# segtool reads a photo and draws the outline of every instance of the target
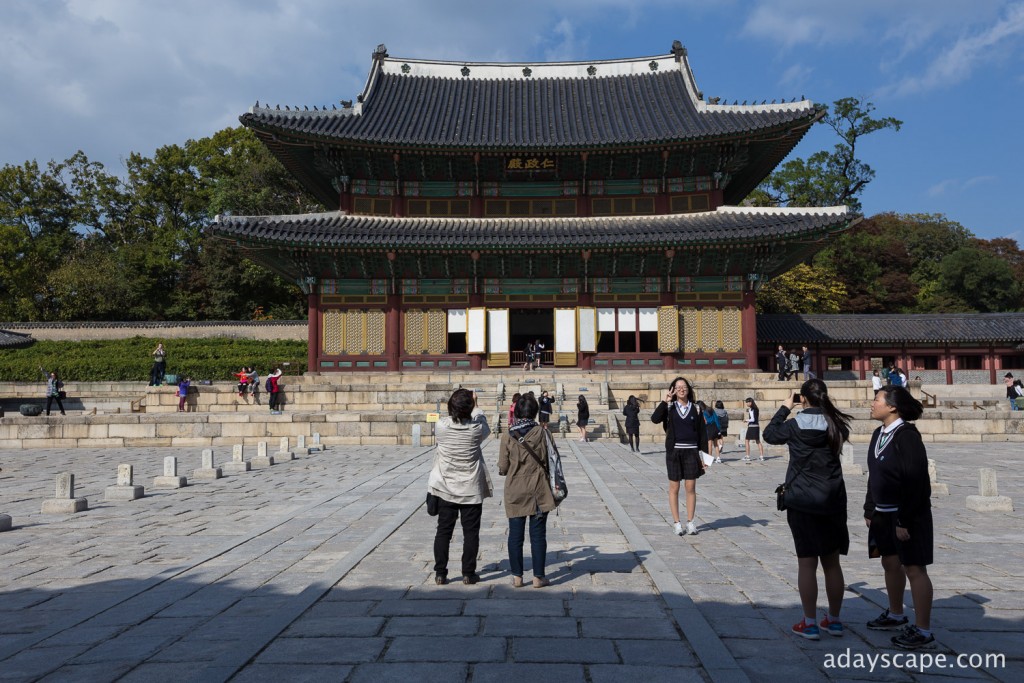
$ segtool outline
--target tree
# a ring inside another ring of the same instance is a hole
[[[867,164],[857,158],[857,144],[865,136],[883,130],[899,131],[904,122],[892,117],[875,118],[871,115],[875,108],[872,103],[855,98],[845,98],[834,101],[831,110],[825,108],[826,114],[820,121],[834,130],[841,140],[831,151],[818,151],[805,160],[798,158],[786,163],[762,182],[749,199],[752,204],[764,206],[828,206],[847,205],[855,212],[861,212],[860,195],[875,176],[875,171]]]
[[[826,267],[817,267],[804,264],[799,265],[766,283],[758,293],[756,307],[757,313],[839,313],[847,296],[845,285],[837,277],[835,272]]]
[[[963,300],[976,311],[991,312],[1012,310],[1019,305],[1020,291],[1020,283],[1016,278],[1012,268],[1006,261],[975,246],[969,246],[950,253],[942,259],[939,268],[942,288],[948,293]]]

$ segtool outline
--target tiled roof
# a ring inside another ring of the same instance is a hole
[[[11,332],[6,330],[0,330],[0,348],[9,349],[26,347],[32,344],[35,340],[29,335]]]
[[[689,214],[571,218],[408,218],[353,215],[337,212],[289,216],[218,217],[208,230],[214,235],[255,244],[336,248],[400,249],[404,248],[506,250],[517,250],[528,244],[548,249],[624,246],[668,247],[677,245],[767,242],[821,234],[846,228],[851,216],[846,207],[792,209],[770,208],[721,207],[715,211]]]
[[[543,64],[510,64],[438,62],[389,58],[383,50],[377,51],[364,92],[355,104],[338,109],[315,109],[257,105],[239,119],[244,125],[263,131],[289,133],[311,138],[393,146],[518,149],[527,148],[569,149],[692,141],[810,125],[821,113],[810,100],[776,104],[723,104],[706,102],[696,85],[684,48],[677,43],[669,55],[621,60]]]
[[[1019,343],[1024,341],[1024,313],[997,313],[975,314],[953,313],[949,314],[883,314],[875,315],[843,314],[830,315],[824,314],[764,314],[757,317],[757,334],[759,343],[767,344],[816,343],[838,342],[842,343],[1003,342]]]

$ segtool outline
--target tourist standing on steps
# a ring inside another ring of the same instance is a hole
[[[50,417],[52,404],[55,400],[62,416],[66,415],[61,396],[63,385],[64,383],[60,380],[56,371],[52,371],[47,374],[46,409],[46,415]]]
[[[150,380],[149,386],[159,386],[163,384],[166,370],[166,351],[161,341],[157,346],[152,353],[154,361],[153,365],[151,369]]]
[[[797,355],[796,350],[792,349],[790,352],[788,359],[789,365],[789,371],[787,377],[789,379],[794,379],[799,380],[800,365],[801,357]]]
[[[280,414],[280,379],[283,374],[281,368],[276,368],[268,377],[267,381],[269,398],[268,403],[271,414]]]
[[[798,563],[798,586],[804,618],[792,627],[792,633],[808,639],[818,640],[822,630],[835,637],[844,635],[840,614],[845,584],[839,557],[849,553],[849,534],[847,523],[847,496],[840,458],[843,445],[849,438],[851,416],[844,414],[831,403],[824,381],[811,379],[804,382],[799,395],[805,407],[793,420],[787,420],[794,406],[793,395],[787,398],[764,431],[764,440],[771,444],[788,445],[790,457],[784,484],[787,520],[793,537]],[[816,574],[819,560],[824,574],[828,611],[819,626],[816,618],[818,589]]]
[[[1009,402],[1011,410],[1014,411],[1018,410],[1016,403],[1016,399],[1024,395],[1024,389],[1020,388],[1020,380],[1015,381],[1014,376],[1011,372],[1007,372],[1004,376],[1004,383],[1006,387],[1006,396]]]
[[[881,376],[879,370],[874,370],[872,376],[872,383],[873,391],[876,392],[880,390],[883,385],[883,381]]]
[[[534,421],[538,411],[537,401],[529,394],[520,398],[515,409],[515,424],[502,435],[499,448],[498,468],[499,474],[506,477],[504,492],[504,505],[509,522],[508,545],[509,561],[513,587],[523,587],[523,545],[528,519],[534,589],[551,585],[546,576],[546,517],[556,506],[548,475],[548,447],[555,448],[551,436]]]
[[[553,402],[548,391],[542,391],[540,398],[538,399],[539,411],[538,415],[541,426],[548,430],[551,418]]]
[[[708,452],[708,440],[706,426],[696,401],[693,389],[689,382],[680,376],[672,381],[663,399],[652,413],[651,422],[662,424],[665,434],[666,465],[669,483],[668,488],[669,507],[673,520],[675,533],[681,536],[687,534],[694,535],[698,533],[694,520],[696,501],[695,483],[697,478],[703,475],[706,468],[699,454],[700,451]],[[680,481],[684,482],[687,518],[685,527],[681,524],[679,512],[679,497]]]
[[[577,424],[580,434],[580,441],[585,443],[587,440],[586,428],[589,423],[590,415],[589,406],[585,397],[581,394],[578,398],[577,411],[578,409],[577,420]]]
[[[484,412],[478,408],[476,394],[467,389],[457,389],[448,400],[448,415],[437,422],[435,437],[437,446],[431,471],[428,478],[428,492],[438,498],[437,527],[433,546],[435,579],[437,585],[447,584],[449,551],[456,521],[460,519],[463,533],[463,549],[461,559],[462,583],[470,585],[480,581],[476,572],[483,499],[493,496],[493,488],[480,447],[490,432]]]
[[[804,374],[804,380],[815,379],[816,375],[813,371],[812,364],[813,366],[812,354],[807,346],[802,346],[802,367]]]
[[[190,386],[190,377],[182,376],[179,381],[177,392],[179,399],[178,412],[185,412],[187,398]]]
[[[631,452],[639,452],[640,439],[639,435],[640,425],[639,415],[640,411],[640,407],[639,402],[635,395],[630,395],[623,409],[623,413],[625,417],[625,429],[630,446]]]
[[[755,442],[759,450],[759,461],[764,462],[764,452],[763,445],[760,438],[759,417],[759,409],[753,398],[749,397],[745,399],[746,424],[745,441],[745,454],[743,458],[743,462],[750,462],[750,445],[751,441]]]
[[[522,395],[518,392],[513,394],[511,401],[509,405],[507,416],[507,427],[509,428],[513,425],[515,418],[514,414],[515,408]]]
[[[887,385],[877,393],[871,405],[871,417],[883,424],[873,432],[868,451],[868,483],[864,509],[865,522],[869,530],[869,556],[873,545],[884,571],[889,607],[877,618],[868,622],[867,628],[877,630],[904,629],[890,641],[900,649],[915,649],[931,646],[935,640],[930,628],[933,587],[926,566],[933,563],[933,526],[930,502],[931,494],[927,454],[920,434],[912,422],[921,416],[924,407],[905,388]],[[909,579],[916,623],[910,626],[903,610],[905,586]]]
[[[546,347],[541,339],[537,339],[534,344],[534,365],[533,369],[539,370],[543,362],[543,355]]]

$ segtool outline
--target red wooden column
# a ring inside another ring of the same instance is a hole
[[[401,334],[401,295],[393,294],[387,296],[386,320],[385,324],[386,332],[386,353],[389,372],[400,370]]]
[[[741,307],[742,344],[746,360],[747,369],[752,372],[758,370],[757,351],[757,335],[755,305],[756,294],[753,290],[744,292]]]
[[[990,383],[996,384],[997,380],[997,358],[994,345],[990,345],[988,351],[986,358],[986,362],[990,371]]]
[[[319,296],[315,289],[318,285],[313,284],[313,290],[308,295],[308,347],[307,372],[314,373],[318,373],[320,369],[319,363],[319,359],[321,348]]]

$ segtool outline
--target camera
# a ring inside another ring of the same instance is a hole
[[[801,397],[800,393],[794,393],[792,397],[793,404],[794,403],[800,403],[801,401]]]

